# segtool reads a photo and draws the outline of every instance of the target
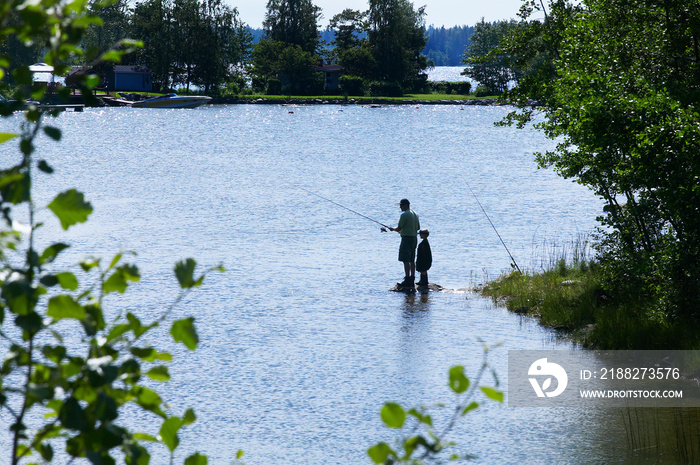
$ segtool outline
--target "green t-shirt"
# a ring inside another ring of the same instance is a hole
[[[398,224],[398,228],[401,228],[400,235],[403,236],[416,236],[418,231],[420,228],[420,224],[418,214],[409,208],[401,214]]]

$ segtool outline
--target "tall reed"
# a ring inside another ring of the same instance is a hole
[[[621,410],[622,420],[626,435],[628,448],[631,454],[640,458],[649,457],[664,457],[668,459],[662,463],[671,463],[692,464],[700,462],[700,415],[696,409],[690,408],[627,408]],[[658,463],[646,461],[642,463]]]

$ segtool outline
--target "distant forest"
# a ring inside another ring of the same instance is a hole
[[[443,26],[438,28],[432,25],[427,28],[426,33],[428,38],[424,52],[428,59],[433,61],[435,66],[459,66],[464,64],[461,61],[467,45],[475,28],[471,26],[459,26],[447,28]]]
[[[426,28],[426,34],[428,38],[424,52],[428,59],[433,61],[435,66],[459,66],[464,64],[461,61],[467,45],[471,36],[474,31],[474,27],[468,26],[458,26],[447,28],[443,26],[438,28],[432,25]],[[321,30],[321,41],[328,46],[334,39],[335,32],[331,30]],[[248,27],[253,36],[253,42],[256,43],[264,33],[260,28],[256,29]]]

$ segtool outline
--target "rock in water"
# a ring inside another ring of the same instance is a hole
[[[422,293],[429,292],[439,292],[445,289],[441,286],[430,282],[427,286],[416,286],[418,285],[410,286],[402,286],[398,284],[392,287],[389,291],[396,292],[412,293],[417,291]]]

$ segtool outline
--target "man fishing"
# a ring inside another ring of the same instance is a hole
[[[389,230],[399,232],[401,237],[398,260],[402,262],[404,266],[405,276],[404,281],[397,285],[401,287],[414,287],[415,279],[415,256],[417,244],[417,234],[420,229],[419,215],[410,208],[410,202],[405,198],[400,201],[399,205],[402,212],[397,227],[390,227]]]

